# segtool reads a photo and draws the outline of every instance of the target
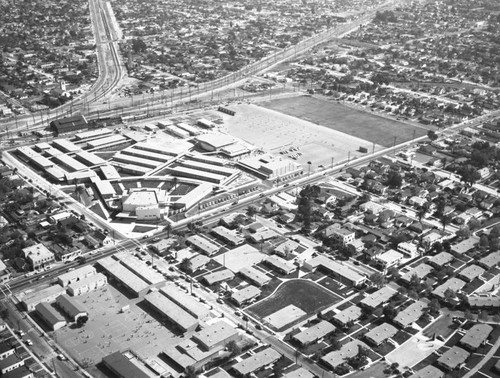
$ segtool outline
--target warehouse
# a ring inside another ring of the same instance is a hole
[[[189,125],[185,123],[179,123],[178,122],[177,127],[188,132],[190,136],[195,136],[199,134],[200,134],[200,130],[193,126]]]
[[[67,323],[64,317],[54,308],[48,303],[39,303],[34,307],[37,313],[48,327],[49,327],[51,331],[55,331],[65,326]]]
[[[56,303],[59,308],[67,315],[72,322],[77,322],[80,317],[88,316],[88,313],[80,302],[76,298],[68,296],[67,294],[62,294],[56,298]]]
[[[97,129],[83,132],[75,134],[75,139],[79,141],[86,140],[97,139],[106,136],[110,135],[114,132],[113,131],[107,128],[100,128],[102,129]]]
[[[152,291],[144,297],[145,301],[171,323],[183,332],[190,332],[196,330],[199,324],[199,321],[161,293],[157,291]]]
[[[112,256],[128,269],[147,283],[152,287],[160,287],[164,285],[165,279],[163,275],[157,272],[142,262],[142,261],[127,252],[123,251],[115,254]]]
[[[83,115],[77,115],[71,117],[61,118],[50,122],[50,126],[54,132],[58,135],[65,133],[82,130],[88,129],[88,123]]]
[[[175,285],[171,283],[167,283],[167,285],[160,289],[160,294],[161,293],[184,310],[195,318],[201,320],[205,320],[210,317],[210,310],[204,305],[193,297],[188,295],[184,292],[179,290]]]
[[[107,273],[113,279],[117,281],[123,285],[136,297],[141,297],[146,294],[150,287],[148,283],[123,266],[116,260],[111,257],[105,257],[107,258],[100,259],[98,263]]]
[[[119,351],[117,351],[103,358],[102,361],[103,365],[105,366],[119,378],[148,378],[151,376],[146,373],[132,362],[130,358],[126,356]]]
[[[181,128],[174,125],[170,125],[165,128],[166,131],[176,137],[180,138],[185,139],[190,137],[190,133],[187,131]]]

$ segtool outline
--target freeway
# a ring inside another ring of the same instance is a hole
[[[143,113],[142,107],[146,105],[166,107],[162,103],[165,98],[170,99],[171,107],[175,102],[190,101],[209,96],[221,91],[234,88],[241,84],[251,76],[261,74],[273,67],[300,55],[316,46],[333,38],[339,38],[357,29],[373,19],[377,11],[389,9],[404,0],[392,0],[362,14],[360,18],[348,23],[340,24],[326,31],[319,33],[288,48],[280,50],[235,72],[212,81],[193,85],[193,93],[190,86],[187,91],[177,93],[173,90],[155,98],[154,94],[137,100],[132,106],[128,100],[119,99],[106,101],[108,96],[121,80],[123,73],[123,63],[119,56],[117,42],[112,38],[119,33],[112,28],[113,23],[109,12],[109,8],[104,6],[103,0],[90,0],[90,12],[96,40],[99,70],[99,78],[88,93],[50,112],[44,120],[41,113],[38,122],[35,115],[26,115],[4,123],[4,127],[11,132],[28,129],[33,130],[44,127],[44,123],[48,123],[52,120],[64,115],[77,114],[83,114],[90,118],[97,118],[115,113],[117,109],[126,110],[127,114]]]

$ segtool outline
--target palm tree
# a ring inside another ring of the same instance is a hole
[[[170,234],[172,230],[172,226],[169,222],[165,227],[164,229],[167,233],[167,238],[170,238]]]

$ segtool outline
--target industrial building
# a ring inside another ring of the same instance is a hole
[[[184,333],[194,331],[198,327],[199,323],[198,319],[197,319],[184,310],[161,293],[157,291],[154,291],[147,294],[144,298],[147,304],[158,312],[166,320]]]
[[[62,294],[56,298],[56,304],[65,314],[72,322],[77,322],[79,318],[85,316],[89,316],[87,311],[79,300],[66,294]]]
[[[65,133],[82,130],[88,129],[88,123],[83,115],[76,115],[76,116],[61,118],[50,122],[50,128],[58,135]]]
[[[109,256],[105,258],[98,260],[98,263],[112,279],[117,281],[130,291],[130,293],[136,297],[141,297],[145,295],[150,288],[149,284],[124,266],[118,261]]]
[[[179,290],[177,286],[172,283],[168,283],[160,289],[160,293],[161,293],[188,313],[196,319],[205,320],[210,317],[210,312],[209,308],[204,305],[194,298],[194,297],[186,295],[186,293]]]
[[[53,307],[48,303],[40,303],[34,307],[37,313],[44,322],[50,329],[50,330],[55,331],[65,326],[67,323],[64,317]]]

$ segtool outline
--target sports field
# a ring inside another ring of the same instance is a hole
[[[264,318],[273,319],[272,315],[289,306],[292,305],[306,313],[299,319],[292,317],[289,323],[281,325],[280,329],[290,325],[290,322],[294,322],[298,320],[302,320],[336,303],[342,299],[338,296],[315,283],[307,280],[299,279],[293,279],[282,284],[273,295],[246,309],[251,313],[264,320]]]
[[[308,167],[310,162],[311,171],[325,167],[329,167],[333,162],[338,163],[342,161],[347,161],[348,157],[352,159],[366,154],[359,152],[359,147],[364,147],[371,153],[373,148],[377,151],[384,147],[354,136],[293,116],[252,104],[242,104],[229,107],[236,112],[235,116],[224,116],[224,131],[280,158],[293,158],[304,167]],[[288,101],[296,101],[294,97]]]
[[[382,117],[372,113],[351,108],[335,102],[320,99],[308,96],[299,96],[292,98],[286,98],[273,100],[260,103],[261,106],[317,124],[380,145],[387,147],[393,146],[395,136],[397,144],[410,140],[414,137],[426,135],[427,131],[424,126],[420,127]]]

